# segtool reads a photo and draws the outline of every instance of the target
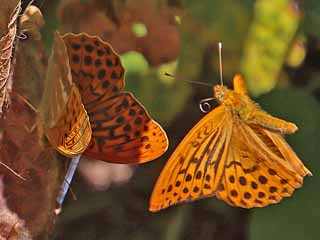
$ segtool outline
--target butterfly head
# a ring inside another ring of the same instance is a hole
[[[228,94],[230,90],[226,87],[222,85],[216,85],[213,87],[215,99],[220,103],[222,104],[223,103],[226,101],[227,97],[230,94]]]

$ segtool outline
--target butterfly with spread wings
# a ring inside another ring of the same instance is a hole
[[[211,111],[200,120],[183,139],[167,162],[156,183],[150,201],[150,211],[158,211],[181,202],[191,201],[210,196],[215,196],[231,205],[244,208],[263,207],[272,203],[278,203],[282,198],[291,196],[295,188],[301,187],[305,175],[312,175],[285,140],[282,135],[294,133],[298,129],[295,124],[269,115],[250,99],[244,81],[240,75],[236,75],[233,80],[233,91],[222,85],[214,86],[214,96],[220,105]]]

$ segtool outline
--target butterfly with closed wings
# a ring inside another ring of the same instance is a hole
[[[83,154],[91,158],[114,163],[131,163],[133,164],[147,162],[155,159],[162,155],[167,149],[168,145],[168,140],[166,134],[159,124],[152,119],[144,108],[134,96],[129,92],[123,91],[124,83],[125,70],[121,62],[120,58],[109,44],[96,36],[90,36],[84,33],[76,34],[69,33],[63,36],[63,38],[67,48],[73,82],[78,86],[84,106],[88,114],[90,123],[92,130],[92,136],[90,145]]]

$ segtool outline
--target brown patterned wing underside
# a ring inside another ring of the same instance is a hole
[[[65,156],[72,157],[82,153],[86,148],[91,138],[91,129],[88,116],[81,101],[81,97],[76,85],[73,85],[72,89],[67,102],[65,110],[61,115],[57,122],[53,128],[49,128],[45,130],[47,137],[49,141],[56,149],[58,151]]]
[[[56,33],[55,36],[53,48],[49,61],[45,85],[45,90],[42,99],[40,111],[44,132],[52,146],[62,154],[68,157],[72,157],[84,152],[90,142],[91,136],[91,130],[89,118],[82,102],[80,93],[76,84],[72,82],[71,72],[66,47],[59,33]]]
[[[17,29],[17,21],[19,14],[21,10],[21,0],[10,15],[10,20],[8,24],[8,31],[0,40],[0,116],[4,113],[8,107],[9,102],[9,98],[8,91],[11,89],[13,72],[13,67],[12,67],[14,59],[14,44],[16,39]]]
[[[168,146],[168,141],[165,133],[159,124],[158,124],[150,118],[145,110],[135,98],[129,93],[123,92],[119,94],[99,102],[95,107],[91,107],[88,112],[92,129],[92,140],[90,145],[84,154],[93,158],[110,162],[119,163],[140,163],[153,160],[157,158],[165,152]]]
[[[67,47],[72,73],[73,80],[78,86],[83,98],[83,102],[87,108],[97,103],[102,99],[118,93],[124,86],[124,75],[125,71],[118,55],[117,55],[109,44],[103,41],[98,37],[94,36],[90,36],[83,34],[67,34],[63,36],[63,38]]]

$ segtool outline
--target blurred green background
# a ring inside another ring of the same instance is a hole
[[[162,157],[150,163],[115,172],[102,187],[95,188],[93,182],[98,180],[88,177],[88,165],[83,165],[72,183],[72,189],[77,198],[76,202],[69,194],[51,239],[130,239],[134,240],[155,239],[163,240],[188,239],[241,240],[265,240],[269,239],[312,240],[319,239],[317,226],[320,218],[320,178],[319,174],[320,136],[320,2],[315,0],[298,1],[278,0],[201,0],[37,0],[33,2],[42,10],[46,24],[42,30],[43,42],[49,55],[54,30],[64,32],[86,32],[97,35],[110,42],[119,53],[126,68],[126,89],[133,92],[153,116],[166,130],[170,141],[169,151]],[[155,181],[166,161],[180,140],[203,115],[198,106],[199,100],[213,96],[212,88],[187,83],[182,80],[202,81],[213,85],[219,83],[217,44],[220,40],[223,44],[223,58],[224,80],[229,87],[233,74],[240,72],[244,75],[252,96],[267,112],[296,123],[299,127],[298,133],[288,137],[288,141],[315,176],[306,178],[303,188],[296,190],[292,197],[278,204],[260,209],[247,210],[231,207],[213,197],[192,203],[179,205],[157,213],[148,213],[148,201]],[[165,71],[174,74],[175,78],[164,76]],[[115,167],[107,164],[105,170]],[[101,175],[112,174],[106,170]]]

